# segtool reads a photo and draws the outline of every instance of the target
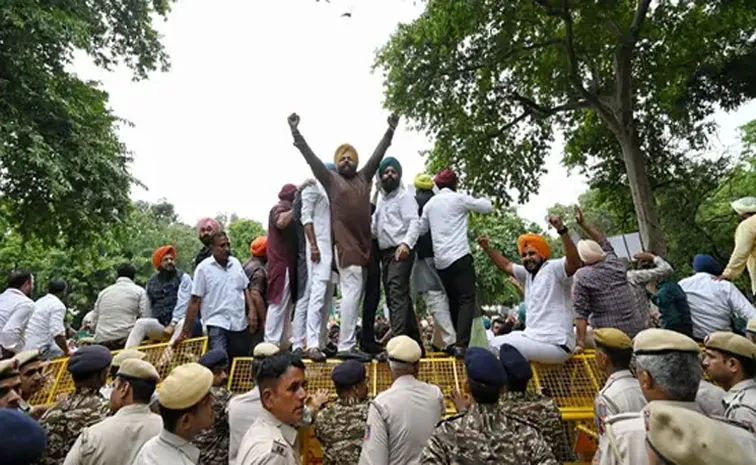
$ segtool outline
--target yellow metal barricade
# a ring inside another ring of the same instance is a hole
[[[196,361],[207,351],[207,337],[203,337],[186,340],[172,349],[168,343],[164,343],[141,346],[134,348],[146,354],[146,360],[153,364],[158,371],[162,379],[166,377],[174,367],[187,363]],[[45,369],[46,382],[44,387],[30,399],[29,404],[34,405],[43,405],[55,403],[60,398],[75,390],[72,377],[66,368],[69,358],[62,358],[51,361]],[[114,351],[114,355],[120,351]]]

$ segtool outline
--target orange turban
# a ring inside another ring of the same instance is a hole
[[[259,236],[253,240],[250,246],[250,252],[253,256],[260,257],[264,257],[266,254],[267,240],[267,236]]]
[[[176,258],[176,248],[170,245],[166,245],[168,246],[163,246],[159,248],[153,253],[152,258],[152,262],[155,268],[158,270],[164,256],[169,254]]]
[[[540,256],[544,259],[548,259],[551,254],[551,247],[543,236],[533,233],[527,233],[519,236],[517,243],[518,247],[518,251],[521,257],[526,246],[529,246],[535,249]]]

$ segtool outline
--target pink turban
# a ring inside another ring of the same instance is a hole
[[[221,231],[220,223],[216,219],[207,217],[208,218],[203,218],[198,222],[197,227],[200,232],[208,227],[211,227],[213,233]]]

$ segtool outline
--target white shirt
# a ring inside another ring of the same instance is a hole
[[[164,429],[162,429],[159,435],[148,440],[141,449],[134,460],[133,465],[197,465],[200,453],[199,449],[190,442]]]
[[[245,435],[240,446],[236,465],[299,465],[299,453],[296,446],[298,432],[294,427],[284,424],[267,411],[263,409],[258,418],[256,418]]]
[[[572,279],[566,273],[566,258],[546,260],[534,277],[521,265],[512,263],[515,278],[525,283],[525,300],[527,316],[527,324],[524,334],[532,339],[541,342],[567,346],[571,351],[575,345],[575,336],[573,328],[574,315],[572,310],[571,293]]]
[[[26,345],[24,350],[40,350],[44,353],[50,350],[53,346],[57,346],[54,340],[56,336],[65,336],[65,321],[66,308],[62,301],[56,296],[52,294],[47,294],[36,301],[33,313],[29,321],[26,332]]]
[[[435,263],[438,270],[446,269],[459,259],[470,253],[468,234],[468,212],[473,211],[481,213],[489,213],[494,209],[489,199],[477,199],[467,195],[443,188],[425,204],[420,221],[419,237],[431,230]]]
[[[114,284],[100,292],[93,311],[93,323],[95,327],[95,339],[97,343],[117,340],[127,338],[137,319],[149,315],[149,300],[145,290],[126,277],[119,277]]]
[[[321,185],[316,183],[306,186],[301,193],[301,211],[300,220],[303,225],[312,224],[317,245],[320,252],[320,263],[309,263],[312,267],[308,269],[314,279],[323,280],[330,280],[332,271],[332,236],[329,200]],[[307,258],[310,262],[310,245],[308,240],[307,245]]]
[[[0,345],[9,351],[16,353],[22,351],[25,345],[25,333],[30,318],[34,310],[34,302],[20,290],[13,288],[7,288],[0,296]]]
[[[252,424],[260,415],[264,409],[261,402],[259,389],[256,385],[252,390],[244,394],[232,397],[229,401],[227,409],[230,433],[229,442],[229,464],[235,464],[238,451],[245,434]]]
[[[747,320],[756,318],[756,310],[734,284],[725,280],[715,280],[713,276],[707,273],[701,272],[679,281],[679,285],[685,291],[690,310],[693,327],[693,334],[695,338],[702,339],[714,331],[733,331],[731,317],[739,317]]]
[[[415,246],[419,236],[419,217],[418,212],[419,208],[413,194],[401,184],[394,191],[387,194],[382,190],[383,196],[377,206],[372,218],[371,225],[373,237],[377,238],[380,251],[396,247],[403,243],[411,249]]]
[[[143,445],[150,439],[159,435],[163,429],[163,423],[160,416],[151,412],[148,406],[143,404],[133,404],[121,408],[112,416],[105,419],[101,422],[84,429],[79,436],[67,455],[63,465],[131,465]]]
[[[195,271],[192,295],[202,298],[200,308],[204,326],[214,326],[230,331],[242,331],[248,327],[244,290],[248,287],[249,281],[240,262],[233,256],[229,257],[225,268],[218,264],[212,255],[199,264]]]

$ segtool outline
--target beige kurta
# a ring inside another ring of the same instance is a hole
[[[729,261],[723,273],[725,278],[732,281],[740,277],[746,266],[750,276],[753,294],[756,294],[756,214],[738,224],[735,234],[735,245]]]

